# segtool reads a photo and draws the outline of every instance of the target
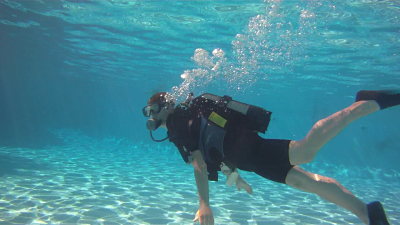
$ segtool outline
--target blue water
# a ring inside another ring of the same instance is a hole
[[[302,139],[317,121],[352,104],[358,91],[365,89],[400,89],[400,2],[396,0],[294,1],[271,0],[261,1],[138,1],[113,0],[103,1],[19,1],[1,0],[0,5],[0,224],[190,224],[198,208],[198,199],[192,168],[183,162],[179,153],[171,143],[156,144],[150,139],[141,110],[151,95],[159,91],[173,92],[180,101],[189,90],[198,95],[204,92],[231,95],[234,99],[263,107],[273,112],[273,117],[265,138]],[[335,178],[364,202],[382,201],[392,224],[400,224],[400,167],[398,163],[400,156],[400,107],[394,107],[356,120],[321,149],[312,163],[303,166],[306,170]],[[361,224],[360,220],[347,211],[310,194],[268,181],[251,173],[240,172],[254,189],[252,196],[225,186],[223,176],[219,183],[210,183],[210,201],[216,224]],[[220,49],[225,56],[213,56],[214,49]],[[156,138],[164,137],[164,131],[156,131]]]

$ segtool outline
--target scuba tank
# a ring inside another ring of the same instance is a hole
[[[201,115],[211,121],[225,130],[227,130],[232,127],[240,127],[245,129],[262,133],[266,133],[270,121],[272,112],[266,110],[260,107],[239,102],[234,100],[230,97],[226,95],[222,97],[215,95],[207,93],[195,98],[191,100],[194,107],[198,110]]]

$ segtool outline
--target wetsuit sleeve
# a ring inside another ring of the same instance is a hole
[[[181,120],[176,120],[174,126],[175,128],[178,132],[176,140],[174,142],[178,149],[181,148],[186,152],[190,153],[194,151],[199,150],[198,138],[197,138],[193,136],[193,132],[196,127],[194,127],[194,123],[192,121],[192,125],[190,125],[190,120],[188,119],[179,119]]]
[[[189,132],[191,137],[189,143],[188,143],[190,147],[188,149],[189,152],[194,152],[192,151],[200,150],[199,147],[200,128],[200,120],[196,119],[191,120],[191,122],[189,121]],[[191,126],[190,124],[191,123]]]
[[[193,138],[191,134],[190,133],[190,138],[185,139],[184,144],[185,147],[187,151],[191,153],[197,150],[199,150],[199,148],[198,141],[197,141]]]

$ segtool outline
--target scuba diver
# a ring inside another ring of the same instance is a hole
[[[204,94],[195,98],[192,93],[188,96],[187,100],[175,107],[175,101],[170,94],[163,91],[152,96],[142,111],[145,117],[150,117],[146,124],[152,139],[158,142],[168,139],[175,144],[185,162],[193,165],[195,178],[199,196],[199,208],[194,221],[200,220],[200,224],[214,224],[214,218],[209,202],[209,185],[208,180],[218,181],[218,171],[222,171],[227,177],[227,185],[231,186],[234,182],[237,188],[243,188],[250,193],[251,187],[238,175],[238,169],[250,172],[254,172],[260,176],[275,182],[281,183],[306,192],[313,193],[328,201],[346,209],[358,217],[363,223],[373,225],[388,225],[389,223],[382,205],[378,200],[367,204],[363,202],[334,179],[303,170],[299,165],[311,162],[322,147],[348,125],[352,122],[362,117],[377,111],[400,104],[400,93],[393,91],[370,91],[364,90],[357,93],[355,101],[352,105],[317,122],[303,139],[299,140],[264,139],[257,134],[264,133],[268,127],[272,112],[256,106],[239,102],[226,95],[222,97],[210,94]],[[159,127],[166,128],[168,136],[162,140],[155,140],[151,133]]]

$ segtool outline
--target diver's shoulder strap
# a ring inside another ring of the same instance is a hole
[[[175,123],[174,122],[174,117],[172,117],[170,122],[171,126],[171,131],[168,131],[169,139],[169,141],[175,144],[175,145],[178,149],[183,159],[186,163],[188,163],[190,162],[190,158],[189,158],[191,154],[187,150],[185,146],[184,147],[185,142],[185,138],[187,138],[180,135],[179,136],[179,131],[178,131]]]

